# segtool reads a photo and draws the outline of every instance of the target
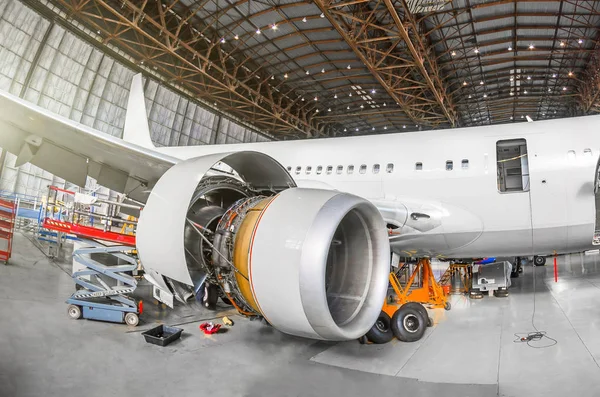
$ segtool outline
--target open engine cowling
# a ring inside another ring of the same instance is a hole
[[[390,252],[385,223],[374,205],[359,197],[331,190],[297,188],[292,178],[279,163],[265,155],[253,151],[200,157],[177,164],[162,177],[154,188],[140,218],[137,235],[137,246],[141,260],[147,272],[155,277],[168,277],[168,283],[160,282],[165,287],[187,289],[191,294],[197,292],[201,283],[209,282],[219,286],[223,296],[228,298],[242,314],[262,316],[273,326],[288,334],[324,340],[350,340],[364,335],[376,321],[387,292]],[[214,171],[213,166],[220,161],[235,170],[230,174]]]

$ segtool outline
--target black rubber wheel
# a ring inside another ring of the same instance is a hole
[[[403,307],[406,306],[413,307],[420,311],[424,319],[429,319],[429,315],[426,308],[420,303],[416,302],[409,302],[405,304],[404,303]],[[427,326],[430,327],[433,325],[429,325],[429,320]],[[433,324],[432,320],[431,323]]]
[[[546,262],[546,258],[542,256],[534,256],[534,262],[535,266],[544,266]]]
[[[427,328],[428,327],[433,327],[434,323],[434,321],[432,317],[428,316]]]
[[[210,310],[216,310],[216,306],[218,298],[218,288],[216,285],[205,283],[204,286],[204,293],[202,297],[202,305]]]
[[[392,331],[391,324],[391,320],[388,314],[382,311],[381,310],[380,314],[375,323],[365,336],[370,341],[376,344],[384,344],[389,342],[393,339],[394,335]]]
[[[451,310],[451,304],[450,302],[446,302],[445,306],[444,307],[445,310],[447,311]]]
[[[393,314],[391,326],[393,333],[399,340],[406,342],[414,342],[420,340],[423,336],[427,327],[427,323],[428,319],[423,318],[421,311],[413,307],[407,307],[404,305]]]

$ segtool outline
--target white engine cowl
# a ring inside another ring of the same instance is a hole
[[[384,221],[374,205],[359,197],[331,190],[296,188],[292,178],[278,162],[263,154],[252,151],[201,157],[185,161],[174,166],[161,178],[153,190],[143,211],[138,225],[137,246],[142,263],[150,274],[161,275],[194,289],[199,280],[207,280],[219,285],[240,311],[248,315],[261,315],[275,328],[289,334],[323,340],[350,340],[362,336],[371,328],[380,312],[387,291],[390,255],[388,237]],[[206,177],[212,166],[219,161],[230,166],[237,174],[224,180]],[[196,236],[199,245],[196,251],[185,226],[194,219],[194,229],[204,236]],[[211,226],[199,224],[205,213],[220,217],[223,212],[218,228],[213,218]],[[213,248],[212,257],[199,257],[207,248],[206,244]],[[204,272],[207,276],[198,278],[196,272]]]

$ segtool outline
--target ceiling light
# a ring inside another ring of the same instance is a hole
[[[238,40],[239,38],[240,37],[236,34],[234,37],[235,40]]]
[[[555,78],[558,76],[555,74],[553,74],[552,77]]]
[[[480,85],[484,85],[484,81],[480,81]]]
[[[571,71],[569,71],[568,74],[569,77],[572,77],[573,76],[573,72]]]
[[[384,130],[387,130],[387,126],[384,126]]]
[[[515,118],[512,116],[510,116],[510,119],[513,120]]]
[[[301,100],[304,102],[305,100],[302,96]]]
[[[567,90],[567,87],[563,87],[562,90],[565,91]]]
[[[314,98],[314,101],[318,101],[318,97],[316,95]]]
[[[402,125],[404,126],[401,128],[405,129],[406,127],[406,125]]]
[[[487,94],[485,94],[484,93],[483,98],[487,98]]]
[[[509,46],[508,49],[508,51],[512,51],[513,50],[511,46]]]
[[[319,109],[315,109],[317,110],[314,112],[319,113]]]
[[[526,90],[524,90],[524,94],[528,94],[528,91]]]
[[[310,73],[307,69],[305,72],[306,75],[309,75]]]
[[[274,76],[271,76],[271,80],[274,80],[275,79]]]
[[[561,47],[563,47],[567,44],[565,42],[561,41],[560,44]]]
[[[347,110],[350,110],[350,106],[347,106]]]
[[[349,97],[352,97],[352,93],[349,93]]]
[[[306,23],[307,22],[307,18],[305,17],[303,17],[302,22]]]
[[[579,44],[583,44],[583,39],[579,39],[578,42]]]
[[[555,114],[558,112],[555,110],[554,113]]]
[[[543,116],[547,115],[545,114],[547,113],[542,113]]]
[[[548,92],[551,92],[551,88],[548,88]]]
[[[372,131],[376,130],[375,129],[375,127],[372,127]]]
[[[472,97],[472,95],[469,95],[468,98],[471,99]]]
[[[359,130],[359,128],[354,129],[358,132]]]
[[[451,54],[451,56],[454,56],[452,57],[456,56],[456,52],[454,51],[452,51]]]
[[[385,101],[383,104],[384,108],[386,105]]]
[[[344,128],[344,132],[347,132],[347,128]]]
[[[325,69],[323,68],[321,71],[321,73],[325,73]]]
[[[521,115],[521,119],[525,118],[523,117],[525,116]]]
[[[510,96],[513,96],[514,94],[514,93],[512,90],[510,93]]]
[[[474,51],[475,54],[478,54],[480,52],[478,48],[475,48]]]
[[[528,48],[531,50],[533,50],[535,48],[533,44],[530,44]]]
[[[463,82],[463,86],[467,86],[468,83],[465,81]]]
[[[375,88],[374,90],[373,88],[371,91],[372,94],[375,94],[376,92]]]
[[[331,108],[328,108],[328,112],[331,112]]]
[[[101,31],[99,30],[98,29],[97,34],[101,34]]]
[[[221,38],[220,42],[223,43],[227,42],[225,41],[227,40],[223,37],[224,38]]]
[[[321,13],[320,16],[322,18],[324,18],[325,17],[324,13]]]
[[[289,77],[287,73],[285,73],[284,76],[285,80],[286,79]]]
[[[511,82],[514,81],[514,77],[511,76],[510,79]]]
[[[261,34],[261,30],[259,28],[256,30],[256,34],[260,35]]]
[[[347,65],[347,67],[346,67],[349,71],[351,69],[351,65]]]
[[[364,107],[364,105],[361,104],[360,107],[362,110]]]
[[[527,76],[527,80],[531,80],[531,76]]]
[[[272,30],[278,30],[278,26],[275,24],[272,25]]]
[[[338,97],[336,93],[334,96],[334,99],[337,99]]]

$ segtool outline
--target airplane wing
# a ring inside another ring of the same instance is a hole
[[[178,159],[120,139],[73,121],[32,104],[8,93],[0,91],[0,147],[18,156],[16,166],[29,162],[66,180],[80,186],[84,186],[88,175],[97,180],[100,185],[128,195],[135,200],[146,201],[149,189]]]

